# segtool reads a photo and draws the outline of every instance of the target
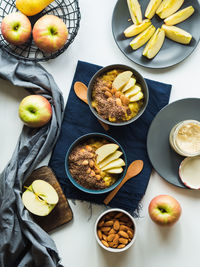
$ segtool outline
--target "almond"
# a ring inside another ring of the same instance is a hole
[[[124,215],[119,219],[123,222],[129,222],[131,220],[126,216]]]
[[[101,240],[102,244],[107,247],[109,247],[109,245],[105,240]]]
[[[120,226],[119,230],[122,231],[128,231],[130,228],[125,225],[120,225]]]
[[[109,235],[112,234],[116,234],[116,231],[112,228],[108,233]]]
[[[119,236],[120,235],[116,234],[113,240],[113,243],[118,245],[119,241]]]
[[[129,235],[124,231],[119,231],[118,234],[123,237],[128,239],[129,237]]]
[[[127,231],[128,237],[132,239],[133,237],[133,232],[129,230]]]
[[[122,214],[124,213],[120,212],[116,214],[114,218],[117,218],[115,219],[122,217],[124,215]]]
[[[104,220],[101,220],[100,222],[99,220],[98,227],[102,227],[104,224]]]
[[[124,238],[119,238],[119,242],[126,245],[128,243],[128,239]]]
[[[115,234],[111,234],[107,237],[107,241],[111,242],[111,240],[112,242],[115,237]]]
[[[103,240],[107,241],[107,236],[104,234],[102,234],[102,236]]]
[[[113,226],[114,230],[118,231],[120,226],[119,221],[117,220],[115,221]]]
[[[115,223],[114,222],[113,220],[108,220],[110,221],[106,221],[104,224],[104,226],[111,226]]]
[[[101,227],[101,229],[100,229],[102,232],[106,232],[110,231],[111,227]]]
[[[111,92],[107,91],[105,93],[106,97],[109,97],[107,98],[111,97],[112,97],[112,96]]]
[[[116,98],[116,105],[118,106],[122,106],[122,103],[120,98]]]
[[[103,237],[102,234],[101,230],[99,230],[98,229],[97,234],[100,240],[102,240]]]
[[[118,245],[113,242],[109,242],[109,246],[113,248],[116,248]]]
[[[116,248],[120,248],[118,249],[123,248],[125,247],[125,244],[121,244]]]

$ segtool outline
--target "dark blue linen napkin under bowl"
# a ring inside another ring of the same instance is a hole
[[[88,133],[97,132],[105,133],[116,139],[123,147],[127,156],[128,165],[133,161],[139,159],[144,161],[144,168],[140,174],[127,182],[119,191],[109,204],[109,206],[121,208],[133,213],[137,214],[139,203],[145,192],[148,184],[152,169],[147,153],[146,144],[147,135],[149,127],[156,114],[166,105],[168,104],[171,90],[171,85],[158,82],[147,79],[146,80],[149,90],[149,102],[145,111],[139,119],[132,123],[125,126],[119,127],[111,126],[108,132],[105,131],[90,110],[88,105],[78,99],[74,92],[73,86],[76,81],[80,81],[87,85],[92,77],[102,66],[91,64],[86,62],[78,61],[67,104],[65,109],[61,132],[58,140],[51,157],[49,164],[61,185],[63,191],[67,198],[73,199],[84,200],[94,203],[102,204],[107,194],[95,195],[85,193],[76,188],[67,177],[65,170],[65,157],[68,149],[72,143],[80,136]]]

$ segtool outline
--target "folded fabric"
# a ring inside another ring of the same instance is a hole
[[[137,211],[139,203],[146,190],[152,169],[147,153],[146,146],[146,140],[149,127],[153,119],[160,109],[161,109],[168,104],[171,89],[171,85],[165,84],[147,79],[146,81],[148,85],[150,98],[149,97],[149,102],[146,110],[140,118],[134,122],[126,126],[120,127],[110,127],[110,130],[106,133],[114,138],[121,144],[125,151],[128,160],[128,164],[137,159],[140,159],[144,161],[144,167],[141,173],[133,179],[129,180],[119,191],[108,206],[122,208],[132,213]],[[85,193],[74,187],[67,177],[64,166],[65,156],[68,149],[72,142],[82,135],[92,132],[98,132],[105,133],[104,130],[96,118],[91,112],[88,105],[78,99],[74,92],[73,88],[75,81],[80,81],[87,85],[92,77],[101,67],[96,65],[80,61],[79,60],[76,70],[65,111],[60,135],[51,157],[49,165],[53,170],[57,177],[65,194],[69,198],[74,199],[85,200],[94,203],[102,204],[106,194],[94,195]]]
[[[37,94],[42,95],[48,99],[52,105],[53,112],[51,121],[43,127],[37,129],[24,126],[16,147],[11,159],[5,169],[0,175],[0,267],[12,267],[37,266],[50,267],[61,266],[59,263],[60,259],[54,242],[49,235],[36,224],[32,219],[29,212],[25,209],[21,199],[22,186],[24,182],[41,161],[52,149],[59,135],[64,107],[63,97],[52,76],[39,64],[18,60],[8,54],[4,51],[0,50],[0,77],[9,81],[16,86],[24,87],[32,94]]]

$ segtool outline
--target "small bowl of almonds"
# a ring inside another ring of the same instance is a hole
[[[89,106],[92,112],[98,119],[107,124],[115,126],[121,126],[126,125],[133,122],[140,117],[145,110],[147,106],[149,97],[148,87],[145,80],[141,74],[131,67],[125,65],[117,64],[113,64],[105,67],[99,70],[92,78],[88,86],[87,97]]]
[[[134,218],[127,212],[121,209],[115,208],[114,209],[110,209],[102,213],[96,221],[95,226],[95,236],[98,243],[101,247],[108,251],[113,252],[121,252],[126,250],[132,246],[135,241],[136,235],[136,224]]]

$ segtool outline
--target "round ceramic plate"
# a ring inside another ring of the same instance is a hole
[[[147,149],[150,160],[154,168],[158,173],[162,177],[167,181],[172,184],[179,187],[186,188],[184,184],[180,180],[178,172],[180,163],[184,158],[176,153],[170,146],[169,141],[169,135],[171,130],[173,126],[179,122],[184,120],[188,120],[192,119],[200,121],[200,114],[199,110],[200,104],[200,98],[189,98],[185,99],[179,100],[170,104],[165,107],[157,114],[152,123],[149,130],[147,140]]]
[[[200,6],[198,0],[189,0],[185,1],[181,9],[191,5],[194,7],[195,11],[191,17],[181,23],[175,25],[191,33],[193,37],[189,45],[185,45],[174,42],[167,38],[166,37],[162,47],[158,54],[154,58],[150,60],[143,56],[142,55],[145,45],[135,51],[131,48],[129,44],[134,37],[130,38],[126,38],[123,33],[126,28],[132,24],[129,20],[130,16],[126,0],[118,0],[118,1],[114,9],[112,20],[112,29],[115,41],[122,52],[131,60],[136,63],[145,67],[152,68],[164,68],[172,66],[182,61],[186,58],[193,52],[197,45],[200,39]],[[151,19],[152,23],[156,28],[160,27],[164,22],[156,15]],[[150,0],[139,0],[142,10],[143,18],[147,6]]]

